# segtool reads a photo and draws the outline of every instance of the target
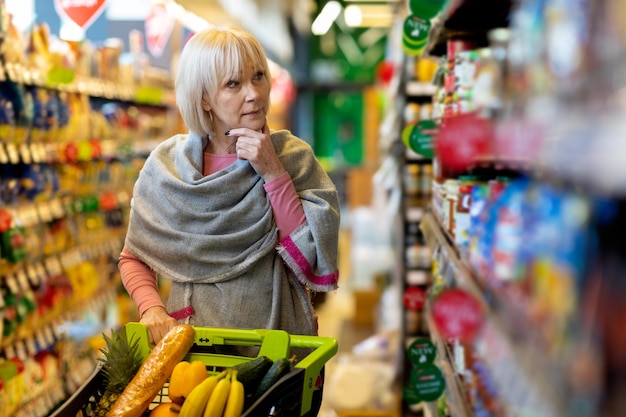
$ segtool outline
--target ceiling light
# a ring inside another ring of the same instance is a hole
[[[328,1],[325,5],[317,17],[312,24],[311,29],[312,33],[319,36],[324,35],[330,28],[334,22],[341,12],[342,8],[340,4],[336,1]]]
[[[344,18],[347,25],[352,27],[356,27],[361,25],[363,18],[360,6],[351,5],[346,8],[344,14]]]
[[[344,15],[345,20],[347,25],[353,27],[388,27],[393,23],[394,16],[392,7],[388,5],[378,4],[352,4],[347,6]]]

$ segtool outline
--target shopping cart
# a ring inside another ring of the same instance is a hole
[[[246,409],[242,417],[264,417],[269,416],[292,417],[308,417],[311,410],[312,400],[317,379],[325,364],[337,353],[338,347],[336,339],[327,337],[298,335],[293,335],[281,330],[248,330],[195,327],[195,343],[184,359],[189,361],[202,360],[207,366],[208,373],[217,373],[226,368],[254,359],[254,357],[210,352],[216,348],[233,347],[248,347],[257,351],[257,356],[266,356],[273,360],[292,356],[292,351],[309,352],[306,356],[296,362],[292,370]],[[85,417],[93,415],[95,406],[104,393],[104,377],[99,365],[87,381],[57,410],[49,417],[61,417],[72,416]],[[147,328],[139,323],[129,323],[125,326],[128,339],[138,338],[140,355],[145,359],[151,350]],[[152,403],[149,410],[161,403],[170,401],[167,395],[167,382]]]

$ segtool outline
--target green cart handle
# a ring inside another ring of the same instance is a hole
[[[305,369],[301,415],[302,416],[310,410],[312,396],[317,378],[326,362],[327,362],[338,352],[338,343],[336,339],[328,337],[297,335],[291,335],[291,347],[316,348],[311,353],[297,363],[295,367]]]
[[[295,368],[301,368],[305,369],[301,416],[310,410],[312,394],[315,388],[316,379],[324,366],[338,351],[338,343],[336,339],[327,337],[300,335],[291,335],[282,330],[256,329],[252,330],[198,327],[194,327],[195,331],[195,345],[200,346],[227,345],[232,346],[260,346],[258,356],[266,356],[274,361],[282,358],[289,357],[290,348],[306,348],[314,350],[295,364]],[[191,351],[186,355],[185,359],[190,361],[201,360],[207,365],[217,367],[230,367],[251,359],[240,356]],[[152,349],[147,328],[143,323],[130,322],[125,325],[128,340],[138,339],[139,352],[144,360]]]

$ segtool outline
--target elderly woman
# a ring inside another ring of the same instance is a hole
[[[160,340],[174,324],[183,322],[202,327],[283,329],[292,334],[316,335],[317,331],[316,315],[309,295],[310,291],[325,292],[335,289],[338,281],[337,256],[339,221],[339,206],[336,188],[315,157],[309,144],[285,130],[271,130],[267,124],[271,80],[266,56],[259,42],[250,34],[235,28],[212,28],[192,36],[182,51],[175,83],[177,104],[188,131],[165,140],[152,151],[140,173],[134,188],[126,241],[118,262],[123,284],[138,307],[141,322],[147,325],[153,343]],[[163,304],[159,295],[157,276],[171,281],[167,304]]]
[[[119,261],[122,282],[138,308],[141,322],[147,326],[152,342],[158,342],[178,321],[204,327],[251,329],[282,329],[292,334],[317,335],[317,319],[309,292],[328,292],[338,287],[337,253],[339,224],[339,206],[337,190],[306,142],[285,130],[272,131],[266,123],[271,84],[267,58],[259,42],[250,34],[235,28],[214,28],[194,35],[182,50],[176,81],[176,100],[188,133],[173,136],[156,147],[147,159],[134,187],[127,236]],[[166,306],[162,303],[156,276],[172,281]],[[311,417],[320,407],[322,389],[314,393]]]

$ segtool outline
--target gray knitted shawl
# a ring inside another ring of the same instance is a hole
[[[134,187],[128,230],[125,244],[129,250],[163,277],[172,281],[167,307],[170,312],[185,310],[194,312],[186,321],[197,326],[233,328],[268,328],[283,329],[294,334],[316,334],[316,329],[313,311],[306,288],[316,291],[328,291],[338,287],[337,253],[339,222],[339,206],[336,188],[313,154],[310,145],[285,130],[271,132],[271,138],[281,162],[290,175],[303,207],[307,222],[279,243],[271,206],[263,186],[264,182],[247,161],[239,160],[225,169],[207,176],[202,174],[204,139],[193,133],[177,135],[158,145],[147,159]]]

